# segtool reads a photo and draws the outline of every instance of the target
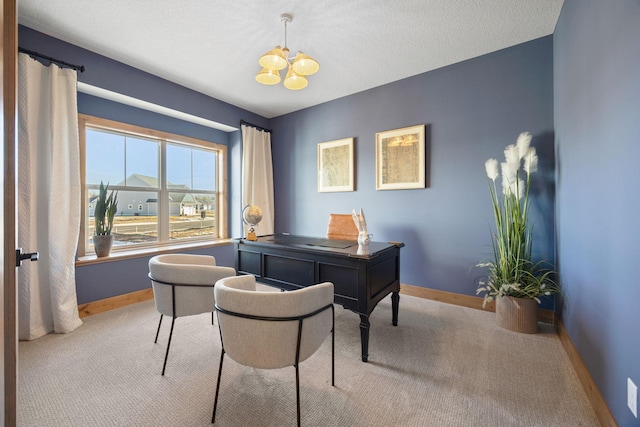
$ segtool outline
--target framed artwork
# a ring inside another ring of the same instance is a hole
[[[376,133],[376,190],[412,189],[425,188],[425,125],[419,125]]]
[[[318,145],[317,167],[318,177],[318,192],[337,192],[354,191],[354,147],[353,138],[347,138],[338,140],[320,143]]]

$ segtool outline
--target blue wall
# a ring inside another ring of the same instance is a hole
[[[84,73],[78,73],[78,81],[159,105],[239,128],[242,119],[263,127],[268,127],[268,119],[178,85],[97,54],[40,33],[24,26],[19,26],[18,46],[87,67]],[[230,236],[240,237],[241,233],[240,211],[241,141],[240,130],[229,133],[106,100],[79,92],[78,97],[78,111],[82,113],[213,142],[227,146],[229,156],[228,167]],[[79,304],[110,297],[150,287],[147,277],[149,256],[135,259],[88,265],[76,268],[76,285]],[[191,251],[188,252],[215,255],[220,265],[233,266],[232,245]]]
[[[377,241],[402,241],[407,245],[402,250],[401,283],[475,296],[476,280],[483,272],[473,266],[492,255],[490,229],[493,219],[484,166],[485,160],[492,157],[502,160],[504,147],[515,142],[520,132],[529,131],[534,136],[533,143],[540,155],[540,173],[534,176],[535,196],[532,215],[536,225],[536,249],[539,256],[553,261],[555,245],[553,223],[554,202],[553,91],[553,42],[550,36],[303,110],[272,119],[276,218],[276,231],[308,235],[325,235],[329,213],[364,208],[369,230]],[[426,123],[428,189],[375,191],[375,132]],[[341,193],[317,193],[317,143],[347,137],[355,137],[356,191]]]
[[[554,36],[555,119],[558,166],[557,220],[558,236],[558,258],[567,297],[563,315],[563,323],[608,405],[620,426],[640,425],[626,406],[628,376],[640,387],[640,288],[638,276],[638,248],[640,232],[639,212],[640,158],[640,3],[636,0],[618,0],[610,2],[566,0]]]
[[[484,172],[484,161],[490,157],[502,158],[503,147],[514,142],[520,131],[530,131],[541,156],[541,171],[536,178],[536,194],[533,216],[538,224],[536,249],[539,257],[554,260],[553,207],[553,132],[552,37],[547,37],[297,112],[269,120],[96,54],[21,26],[18,33],[20,46],[86,66],[87,70],[78,76],[80,81],[236,127],[241,119],[272,129],[276,207],[276,230],[309,235],[324,235],[329,214],[363,207],[374,239],[404,241],[401,279],[404,283],[472,295],[482,271],[472,267],[478,262],[491,256],[490,229],[493,221]],[[240,210],[241,144],[240,132],[225,133],[86,95],[79,94],[79,112],[226,144],[229,148],[230,236],[241,235]],[[427,172],[428,188],[419,190],[375,191],[375,132],[419,124],[427,124]],[[316,181],[316,143],[350,136],[356,137],[356,191],[349,193],[318,193]],[[89,285],[83,280],[94,275],[84,273],[78,280],[78,289]]]
[[[405,283],[472,295],[481,272],[472,266],[490,256],[491,210],[484,173],[484,161],[490,157],[501,157],[505,145],[512,143],[521,131],[530,131],[541,156],[541,171],[536,180],[537,249],[540,257],[554,259],[552,171],[554,167],[552,96],[552,38],[547,37],[274,119],[268,120],[109,59],[20,26],[19,45],[87,66],[87,71],[78,76],[81,81],[161,105],[236,126],[241,118],[272,128],[276,195],[276,230],[312,235],[324,235],[329,212],[349,212],[354,208],[364,207],[374,239],[405,241],[401,279]],[[374,132],[418,124],[427,124],[427,170],[428,188],[420,190],[375,191]],[[240,132],[226,133],[125,106],[91,96],[79,94],[79,112],[228,144],[230,152],[229,168],[231,235],[240,235],[239,220]],[[317,193],[316,188],[316,143],[349,136],[356,137],[356,191],[352,193]]]

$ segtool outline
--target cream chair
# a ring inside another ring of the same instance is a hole
[[[168,357],[174,325],[176,318],[210,312],[212,313],[212,324],[215,309],[214,286],[217,281],[226,277],[235,276],[236,272],[234,268],[217,266],[214,256],[180,254],[166,254],[152,257],[149,261],[149,277],[152,283],[156,308],[161,315],[155,339],[156,344],[164,315],[173,317],[163,365],[162,374],[164,376]]]
[[[300,427],[300,403],[299,364],[315,353],[330,332],[332,333],[332,385],[335,385],[334,376],[334,305],[333,307],[334,289],[333,283],[327,282],[288,292],[264,292],[256,291],[256,282],[254,276],[246,275],[223,279],[218,281],[214,290],[222,347],[212,419],[214,424],[223,364],[225,354],[238,363],[250,367],[262,369],[271,369],[294,366],[296,377],[297,419]]]

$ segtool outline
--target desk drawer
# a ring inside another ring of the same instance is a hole
[[[238,272],[249,273],[255,275],[259,277],[261,274],[261,253],[252,251],[237,251],[236,256],[236,268]]]
[[[310,260],[282,256],[270,254],[264,254],[264,278],[299,286],[308,286],[314,284],[314,262]]]
[[[319,273],[319,283],[326,282],[332,282],[334,285],[334,293],[337,295],[342,295],[357,299],[358,295],[358,269],[349,267],[332,264],[322,263],[318,263]]]

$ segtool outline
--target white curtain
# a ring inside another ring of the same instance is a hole
[[[39,251],[40,259],[36,262],[26,261],[18,271],[18,309],[19,339],[32,340],[53,331],[57,333],[69,333],[82,324],[78,314],[75,281],[75,257],[79,235],[81,194],[79,160],[79,143],[76,94],[77,82],[76,71],[52,65],[47,68],[27,55],[19,54],[18,124],[18,243],[26,252]]]
[[[243,154],[242,171],[242,206],[253,205],[260,207],[263,213],[263,219],[255,230],[257,235],[268,235],[274,233],[274,202],[273,175],[270,132],[263,131],[251,126],[242,125]]]

